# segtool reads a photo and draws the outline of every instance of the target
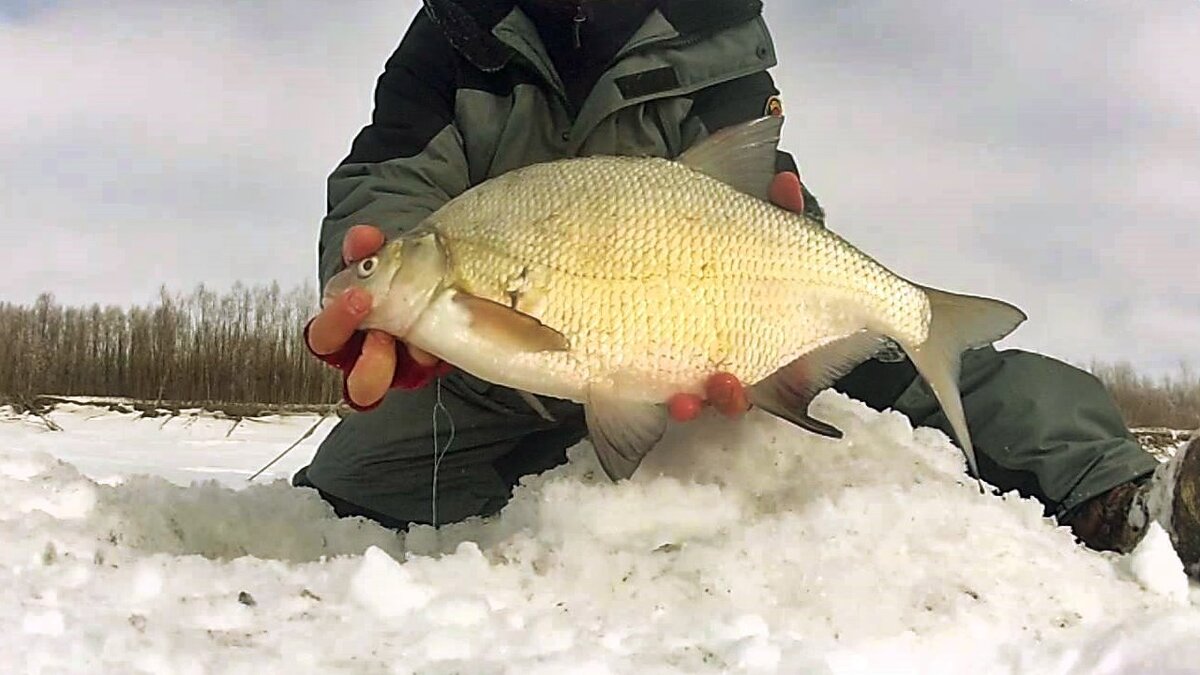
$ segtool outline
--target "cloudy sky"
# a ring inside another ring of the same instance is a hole
[[[784,144],[800,161],[805,179],[827,208],[830,226],[898,272],[921,283],[1005,298],[1025,308],[1031,319],[1007,343],[1077,361],[1128,359],[1151,373],[1170,371],[1185,359],[1200,366],[1200,15],[1198,0],[766,0],[781,59],[775,73],[788,113]],[[420,3],[410,0],[113,0],[0,0],[0,227],[6,239],[0,301],[28,302],[44,290],[69,303],[145,303],[163,282],[174,289],[276,280],[286,285],[314,279],[316,230],[324,207],[324,179],[369,115],[373,82]]]

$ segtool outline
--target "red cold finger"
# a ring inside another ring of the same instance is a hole
[[[363,290],[351,288],[323,309],[308,325],[306,335],[306,343],[311,351],[318,355],[327,355],[341,350],[358,330],[358,326],[371,309],[372,301],[370,294]]]
[[[366,225],[355,225],[348,230],[343,240],[343,260],[347,263],[358,261],[369,256],[377,251],[383,246],[385,239],[383,232],[374,226]]]
[[[347,378],[346,391],[350,400],[360,406],[369,406],[380,400],[387,392],[393,379],[396,366],[396,351],[392,337],[376,331],[371,331],[364,342],[361,355]]]
[[[776,175],[770,186],[769,195],[771,201],[780,207],[796,213],[802,213],[804,209],[804,199],[800,181],[798,175],[791,172],[783,172]]]
[[[702,399],[698,395],[681,393],[673,396],[669,399],[667,404],[670,417],[677,422],[685,422],[690,421],[698,417],[703,405]]]
[[[744,386],[737,377],[729,373],[716,373],[709,378],[705,386],[707,398],[711,405],[724,415],[731,417],[737,417],[744,413],[749,407],[749,402]]]

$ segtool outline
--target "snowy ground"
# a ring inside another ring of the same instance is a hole
[[[62,405],[48,416],[64,430],[51,432],[40,418],[0,412],[0,672],[354,673],[995,672],[1064,673],[1200,672],[1200,587],[1188,585],[1160,530],[1133,556],[1101,555],[1079,547],[1031,501],[982,495],[963,475],[961,456],[942,435],[826,392],[814,411],[847,431],[846,441],[830,442],[758,414],[739,427],[711,419],[675,431],[629,484],[607,484],[585,443],[574,450],[571,464],[525,483],[510,506],[494,519],[399,536],[364,521],[335,519],[313,492],[288,488],[281,480],[308,459],[330,422],[250,488],[244,479],[311,426],[316,416],[277,417],[239,423],[203,415],[145,419],[88,406]]]

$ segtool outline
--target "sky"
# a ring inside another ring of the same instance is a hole
[[[1030,318],[1004,345],[1032,349],[1076,362],[1128,360],[1147,373],[1173,372],[1181,362],[1200,362],[1200,90],[1200,3],[1195,0],[1014,0],[998,3],[945,0],[767,0],[767,19],[775,35],[780,62],[773,72],[785,103],[784,145],[800,162],[803,178],[827,210],[829,226],[899,274],[926,285],[1003,298],[1023,308]],[[420,4],[412,0],[330,3],[313,0],[113,0],[0,0],[0,229],[9,245],[0,279],[0,301],[27,303],[46,290],[65,303],[151,303],[160,284],[178,291],[276,280],[286,286],[315,280],[316,235],[325,205],[324,181],[370,114],[373,83]]]

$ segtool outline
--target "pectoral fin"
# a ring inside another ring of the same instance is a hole
[[[747,391],[752,404],[817,434],[832,438],[842,438],[842,432],[834,426],[809,416],[807,410],[813,398],[873,354],[883,342],[882,336],[868,331],[861,331],[822,346],[802,356],[752,387]]]
[[[518,394],[527,405],[543,419],[550,422],[557,422],[556,418],[552,415],[541,401],[530,392],[522,390],[517,390]]]
[[[470,328],[489,340],[518,352],[564,351],[569,349],[569,343],[566,337],[557,331],[543,324],[536,318],[493,301],[463,292],[457,292],[452,301],[466,311],[470,318]]]
[[[609,478],[615,481],[631,477],[645,456],[658,442],[665,432],[668,418],[664,405],[624,401],[593,387],[584,408],[590,438],[602,466]]]

